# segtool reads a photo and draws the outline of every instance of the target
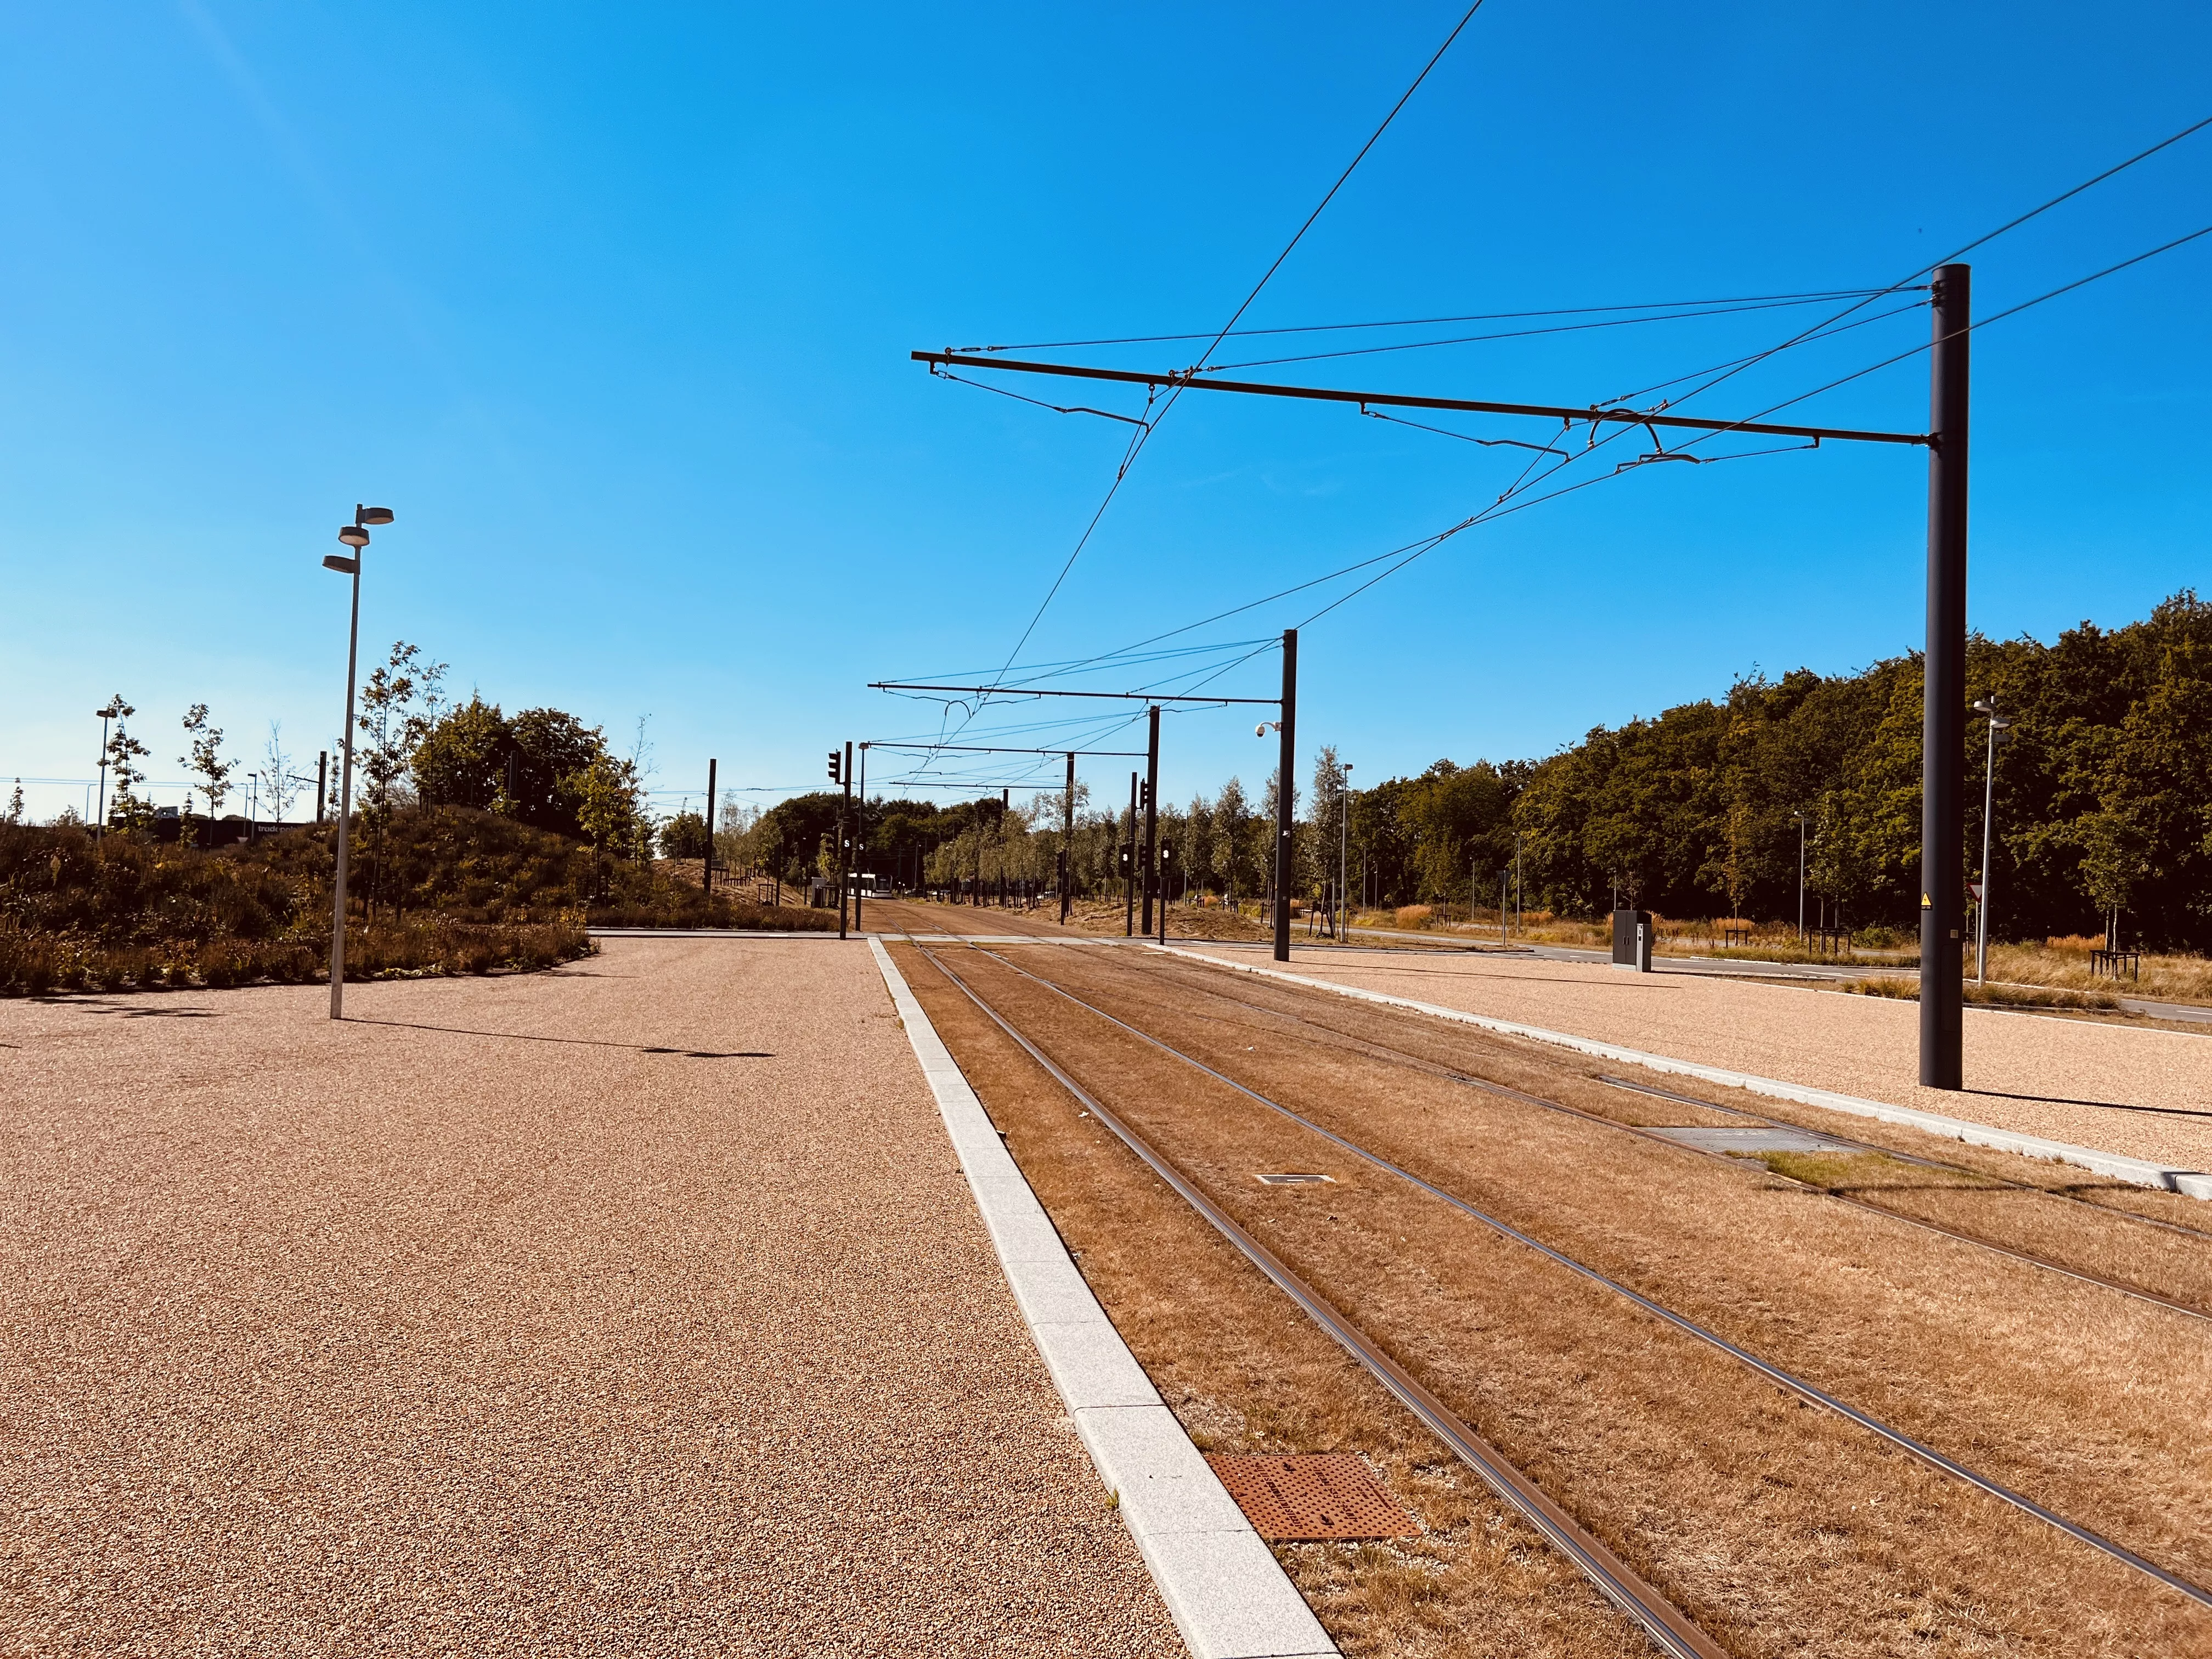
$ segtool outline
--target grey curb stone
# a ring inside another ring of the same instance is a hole
[[[1194,1659],[1333,1659],[1340,1651],[1153,1388],[1084,1280],[969,1086],[879,940],[869,944],[961,1161],[1024,1322],[1105,1486],[1110,1492]]]
[[[2212,1174],[2187,1170],[2142,1159],[1905,1107],[1668,1057],[1282,970],[1227,960],[1200,951],[1155,945],[1148,948],[1237,972],[1278,980],[1384,1006],[1402,1008],[1504,1034],[1544,1042],[1592,1055],[1838,1112],[1908,1126],[1969,1144],[2075,1165],[2114,1179],[2212,1201]]]

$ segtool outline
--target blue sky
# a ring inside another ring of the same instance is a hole
[[[1129,429],[931,380],[910,349],[1218,329],[1447,31],[1459,7],[802,8],[96,3],[0,12],[0,778],[87,776],[100,701],[120,690],[171,779],[185,706],[202,700],[243,750],[275,719],[308,761],[339,724],[345,586],[318,562],[356,500],[398,511],[369,551],[364,641],[412,640],[506,707],[558,703],[623,738],[647,715],[659,789],[698,792],[708,754],[757,800],[818,779],[830,743],[937,729],[935,708],[867,693],[867,680],[998,668],[1105,493]],[[1491,0],[1246,316],[1257,327],[1877,287],[2206,113],[2212,18],[2200,5],[1960,5],[1944,17],[1905,3],[1677,8]],[[1462,536],[1306,630],[1301,737],[1340,744],[1364,782],[1433,760],[1546,754],[1589,728],[1720,691],[1740,672],[1850,669],[1919,642],[1925,461],[1917,451],[1832,447],[1716,467],[1650,466]],[[2212,368],[2212,238],[1977,335],[1972,570],[1974,623],[1995,635],[2129,620],[2205,571],[2208,479],[2189,414]],[[1304,405],[1191,394],[1161,423],[1024,653],[1038,661],[1109,651],[1433,532],[1496,495],[1527,458]],[[1807,313],[1787,309],[1255,371],[1370,388],[1583,404],[1775,343]],[[2212,221],[2212,131],[1973,254],[1983,315]],[[1739,416],[1919,342],[1920,312],[1773,360],[1695,407]],[[1269,764],[1244,709],[1171,719],[1165,785],[1176,797]],[[1800,407],[1805,419],[1917,430],[1926,423],[1921,357]],[[1184,640],[1249,640],[1296,622],[1341,588],[1253,611]],[[1182,366],[1166,344],[1092,356],[1145,368]],[[1274,659],[1262,655],[1218,684],[1265,695]],[[969,733],[1051,718],[1034,704],[988,714]],[[26,789],[40,817],[82,795],[57,784]],[[1549,439],[1522,423],[1462,421],[1465,433]]]

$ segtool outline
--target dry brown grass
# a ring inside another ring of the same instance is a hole
[[[1070,1069],[1137,1124],[1230,1212],[1349,1311],[1634,1565],[1745,1651],[2122,1653],[2212,1648],[2212,1620],[2130,1571],[1759,1382],[1745,1368],[1655,1327],[1626,1304],[1327,1147],[1310,1135],[987,962],[975,976]],[[1344,1025],[1395,1031],[1417,1020],[1188,966],[1054,954],[1035,965],[1141,1024],[2014,1486],[2199,1580],[2212,1576],[2212,1477],[2201,1446],[2201,1421],[2212,1407],[2212,1347],[2202,1322],[1818,1199],[1751,1167],[1661,1147],[1309,1041],[1284,1022],[1220,1000],[1281,1001]],[[1698,1115],[1603,1087],[1556,1055],[1456,1030],[1438,1041],[1463,1068],[1587,1107],[1679,1122]],[[2144,1229],[2030,1194],[2044,1230],[2103,1229],[2097,1243],[2147,1275],[2169,1275],[2183,1264],[2139,1260]],[[1340,1184],[1317,1189],[1263,1189],[1250,1175],[1269,1166],[1326,1169]]]
[[[2082,991],[2017,983],[1968,981],[1963,988],[1963,1000],[1972,1006],[2110,1012],[2120,1011],[2120,999],[2108,991]],[[1903,975],[1882,975],[1847,981],[1837,988],[1849,994],[1912,1001],[1918,1000],[1918,980]]]
[[[2093,974],[2090,951],[2102,944],[2101,939],[2053,939],[2043,945],[1990,945],[1988,967],[1991,977],[2009,981],[2111,993],[2160,1000],[2212,1004],[2212,960],[2196,955],[2146,954],[2142,957],[2140,979],[2118,981]]]

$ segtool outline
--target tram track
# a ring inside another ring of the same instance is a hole
[[[1745,1158],[1677,1140],[1655,1127],[1632,1124],[1480,1077],[1377,1040],[1216,990],[1207,994],[1237,1008],[1333,1037],[1331,1044],[1543,1111],[1552,1112],[1724,1166],[1743,1166]],[[1875,1202],[1759,1164],[1753,1164],[1772,1177],[1837,1203],[1990,1252],[2014,1261],[2203,1321],[2212,1322],[2212,1309]],[[1997,1176],[1765,1115],[1694,1098],[1632,1080],[1601,1074],[1594,1079],[1604,1085],[1743,1120],[1764,1127],[1809,1133],[1850,1152],[1880,1156],[2018,1190],[2078,1203],[2102,1216],[2209,1239],[2212,1235]]]
[[[1819,1408],[1842,1417],[1929,1467],[2057,1530],[2207,1608],[2212,1608],[2212,1590],[2170,1571],[2093,1528],[2068,1519],[2007,1486],[1944,1455],[1934,1448],[1602,1272],[1346,1136],[1338,1133],[1054,982],[984,947],[973,947],[1005,967],[1364,1162],[1650,1314],[1687,1337],[1729,1358]],[[973,989],[961,982],[961,989],[1042,1060],[1042,1054],[1013,1030]]]
[[[1489,1489],[1572,1562],[1603,1597],[1643,1630],[1661,1651],[1679,1659],[1727,1659],[1727,1652],[1692,1618],[1652,1587],[1384,1350],[1377,1342],[1217,1205],[1134,1128],[1085,1089],[927,946],[914,941],[921,953],[991,1021],[1293,1302],[1463,1462]]]

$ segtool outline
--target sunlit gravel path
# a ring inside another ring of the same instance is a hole
[[[1964,1023],[1965,1091],[1924,1090],[1917,1085],[1917,1004],[1681,973],[1641,975],[1601,965],[1500,956],[1395,953],[1367,962],[1345,951],[1294,950],[1291,972],[1686,1060],[1828,1089],[2199,1170],[2212,1170],[2212,1036],[1968,1008]],[[1224,960],[1273,966],[1264,951],[1214,947]]]
[[[546,975],[355,987],[337,1027],[317,988],[0,1003],[5,1189],[0,1220],[0,1654],[1154,1654],[1182,1649],[1030,1346],[866,946],[824,941],[614,940],[601,957]]]

